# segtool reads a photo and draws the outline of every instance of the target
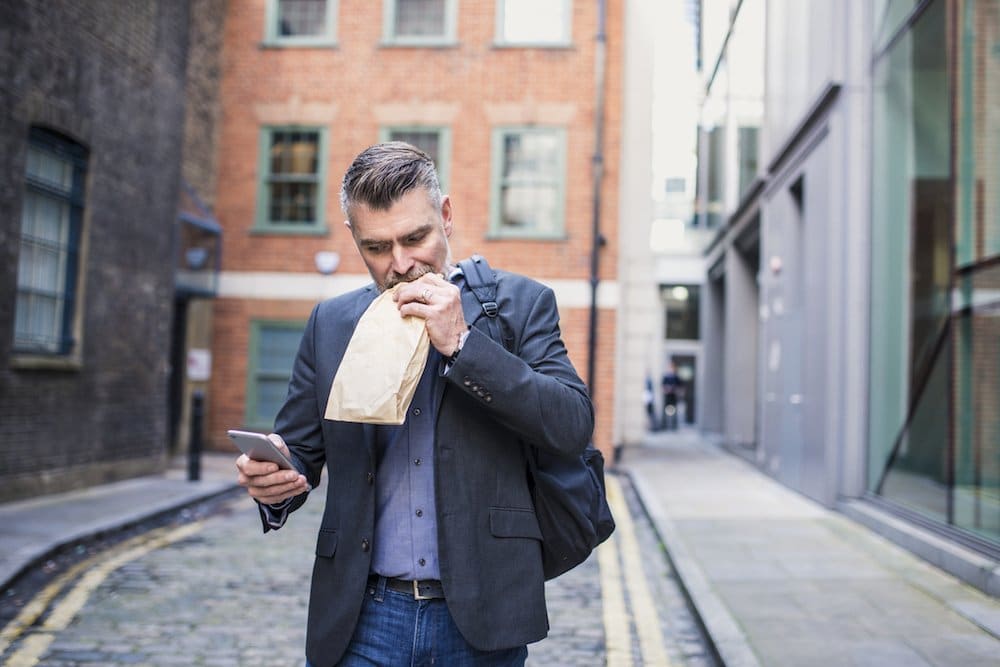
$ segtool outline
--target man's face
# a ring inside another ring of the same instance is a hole
[[[362,204],[353,205],[351,212],[352,221],[345,221],[352,233],[362,258],[379,290],[383,291],[400,282],[409,282],[428,272],[443,273],[451,261],[448,239],[452,231],[452,216],[450,200],[445,196],[439,209],[433,206],[425,189],[417,188],[404,195],[387,211],[373,210]]]

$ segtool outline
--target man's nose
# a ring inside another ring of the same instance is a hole
[[[407,274],[413,266],[413,260],[406,248],[402,246],[394,246],[392,253],[392,270],[397,274],[402,276]]]

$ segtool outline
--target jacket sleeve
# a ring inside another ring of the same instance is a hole
[[[303,474],[312,488],[318,486],[325,459],[321,421],[317,409],[317,402],[315,377],[316,365],[315,342],[321,304],[314,308],[306,326],[293,367],[286,398],[275,420],[274,432],[282,436],[288,447],[297,469]],[[305,503],[309,493],[304,493],[276,507],[259,505],[264,533],[282,527],[290,514]]]
[[[593,408],[588,391],[569,359],[559,328],[559,315],[552,289],[531,281],[518,289],[518,299],[501,305],[501,316],[505,325],[502,335],[511,337],[502,343],[491,339],[483,316],[476,322],[448,375],[450,381],[467,394],[498,421],[534,446],[568,456],[579,455],[591,440],[594,426]],[[528,311],[519,317],[517,312],[504,313],[505,309]]]

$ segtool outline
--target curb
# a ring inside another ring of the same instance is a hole
[[[643,508],[653,525],[675,571],[681,588],[692,606],[697,617],[703,628],[706,639],[723,667],[762,667],[738,623],[712,589],[696,559],[686,548],[672,520],[647,503],[644,498],[656,497],[646,480],[631,470],[621,471],[629,477],[636,491]]]
[[[222,496],[240,487],[234,483],[214,487],[178,501],[176,499],[154,504],[144,509],[135,511],[125,517],[83,527],[79,530],[59,538],[40,548],[24,551],[21,564],[4,576],[0,583],[0,596],[24,575],[60,553],[79,545],[130,529],[144,522],[150,521],[181,510],[187,507]]]

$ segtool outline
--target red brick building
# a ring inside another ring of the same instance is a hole
[[[282,399],[301,330],[315,302],[369,282],[367,272],[344,225],[338,201],[340,179],[354,155],[371,143],[400,137],[422,146],[435,157],[456,213],[452,249],[456,260],[478,251],[497,267],[529,275],[553,286],[561,309],[563,334],[577,371],[588,380],[591,300],[591,262],[595,216],[607,242],[600,251],[599,278],[613,281],[617,271],[619,154],[621,132],[623,3],[574,0],[245,0],[228,4],[223,37],[216,214],[225,232],[219,298],[214,302],[213,367],[208,409],[208,441],[224,449],[226,428],[268,429]],[[612,441],[616,310],[599,301],[594,371],[597,415],[595,442],[608,454]],[[603,160],[603,175],[595,180],[593,163]]]

